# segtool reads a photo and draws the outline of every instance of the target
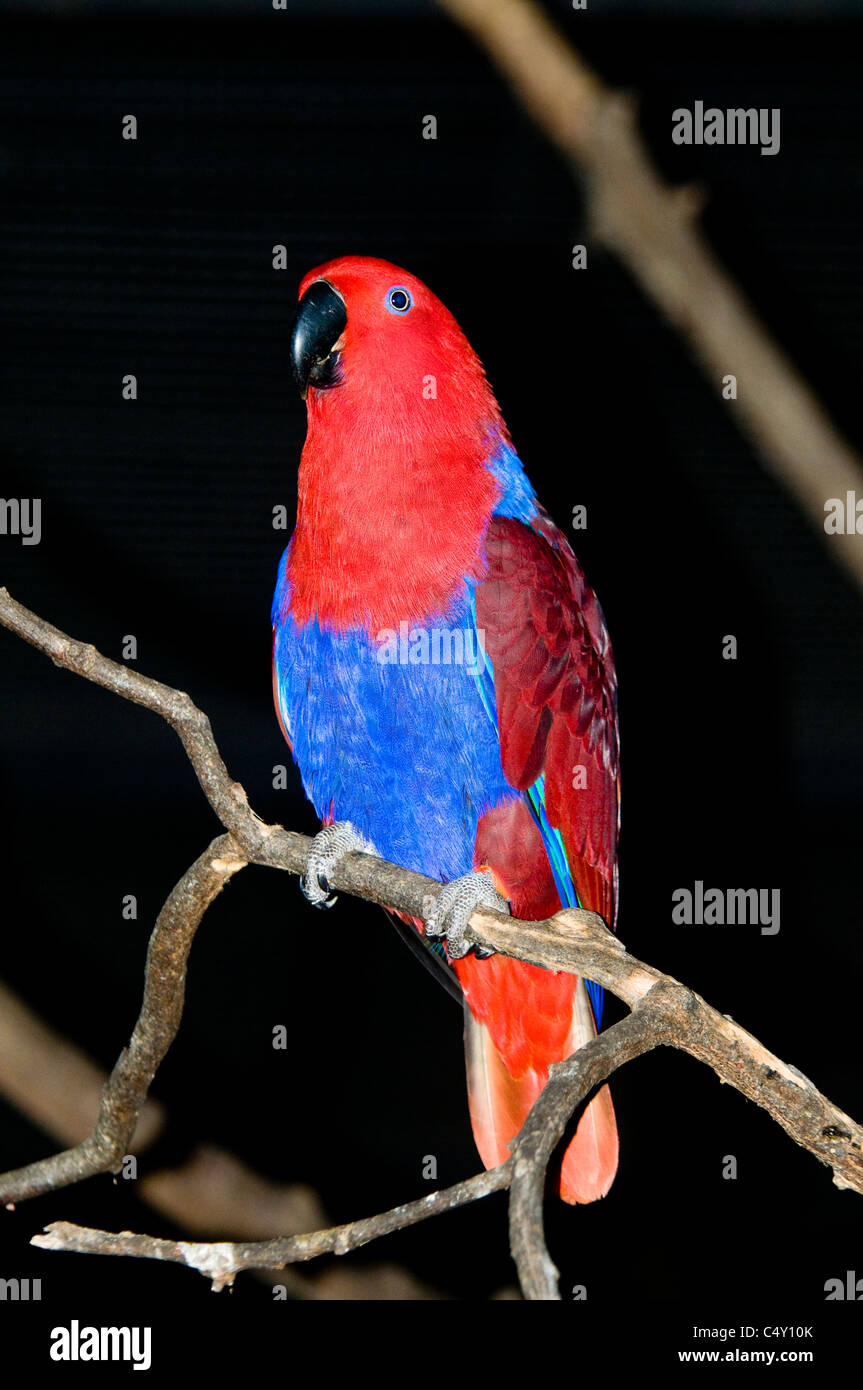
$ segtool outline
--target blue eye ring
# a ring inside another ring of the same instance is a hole
[[[388,289],[385,299],[385,304],[388,311],[395,314],[402,315],[409,311],[412,305],[411,295],[407,289],[399,284]]]

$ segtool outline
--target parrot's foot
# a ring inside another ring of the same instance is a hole
[[[482,872],[473,872],[460,877],[444,886],[426,920],[426,936],[445,936],[448,956],[452,959],[462,958],[472,949],[472,943],[465,938],[470,915],[477,907],[484,906],[509,915],[508,902],[498,893],[489,877]],[[475,947],[475,953],[481,959],[494,953],[481,947]]]
[[[332,887],[329,876],[340,859],[352,852],[376,853],[374,847],[356,831],[349,821],[332,823],[323,828],[314,838],[308,857],[305,871],[300,880],[301,891],[313,906],[323,909],[333,906],[337,899]]]

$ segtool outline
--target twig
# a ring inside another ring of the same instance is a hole
[[[625,264],[657,307],[686,341],[718,392],[727,373],[737,376],[739,395],[732,408],[770,473],[791,492],[834,559],[863,588],[863,547],[855,534],[825,534],[825,502],[851,491],[863,496],[863,467],[858,456],[836,429],[801,375],[752,311],[739,287],[721,266],[697,224],[702,198],[695,189],[667,187],[654,169],[638,130],[633,100],[611,92],[531,0],[438,0],[439,6],[471,33],[508,79],[530,115],[584,175],[593,235]]]
[[[178,1242],[124,1232],[115,1234],[57,1221],[46,1227],[46,1234],[34,1236],[31,1243],[45,1249],[157,1259],[186,1264],[212,1280],[214,1292],[232,1283],[236,1274],[245,1269],[276,1268],[328,1254],[343,1255],[379,1237],[413,1225],[508,1187],[511,1159],[504,1164],[455,1185],[376,1216],[307,1234],[258,1242],[230,1243]]]

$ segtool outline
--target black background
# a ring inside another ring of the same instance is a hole
[[[859,916],[863,703],[859,598],[794,505],[765,475],[726,403],[617,263],[591,245],[579,186],[471,42],[429,8],[371,18],[361,6],[318,19],[261,8],[256,18],[8,14],[3,22],[0,228],[7,327],[2,339],[2,495],[43,498],[42,544],[0,536],[0,582],[40,615],[119,660],[125,634],[138,638],[138,670],[185,689],[209,715],[226,762],[261,816],[310,832],[317,826],[291,766],[288,791],[273,790],[273,766],[289,761],[271,706],[269,603],[285,535],[271,527],[272,506],[294,508],[305,413],[290,384],[287,342],[297,283],[309,267],[345,252],[385,256],[423,277],[453,311],[483,359],[522,458],[547,507],[564,528],[576,503],[588,506],[588,529],[572,539],[607,613],[619,669],[623,745],[622,938],[633,952],[684,980],[808,1075],[840,1106],[859,1115]],[[183,1028],[153,1087],[170,1112],[177,1156],[198,1139],[213,1139],[274,1180],[311,1183],[334,1220],[348,1220],[423,1194],[422,1156],[436,1154],[441,1185],[474,1172],[458,1009],[410,959],[377,908],[344,899],[328,917],[311,911],[285,875],[250,867],[209,911],[193,948]],[[557,7],[564,29],[611,84],[640,92],[642,129],[670,181],[700,180],[710,194],[704,220],[715,246],[849,437],[859,446],[861,139],[858,27],[819,20],[762,24],[663,14],[635,18],[594,5],[582,15]],[[136,1018],[148,930],[171,886],[219,829],[175,737],[158,719],[52,666],[2,632],[3,974],[32,1006],[107,1068]],[[863,1266],[860,1203],[759,1111],[689,1058],[663,1051],[630,1065],[613,1084],[622,1142],[619,1178],[605,1202],[576,1210],[548,1202],[549,1237],[564,1289],[587,1284],[590,1313],[664,1303],[667,1320],[693,1299],[708,1322],[725,1307],[824,1309],[824,1280]],[[212,1299],[203,1280],[177,1267],[38,1254],[27,1239],[49,1220],[172,1234],[126,1185],[105,1176],[4,1215],[0,1275],[41,1275],[52,1317],[76,1316],[118,1288],[149,1316]],[[501,1196],[348,1257],[356,1263],[398,1262],[443,1297],[476,1301],[514,1284]],[[695,102],[782,108],[782,152],[673,146],[670,111]],[[693,883],[782,889],[781,931],[672,925],[671,892]],[[50,1139],[3,1107],[0,1160],[5,1168],[53,1151]],[[223,1320],[272,1295],[248,1275],[219,1300]],[[571,246],[588,243],[588,270],[571,270]],[[139,400],[121,399],[122,376],[137,375]],[[124,114],[138,116],[137,142],[120,138]],[[738,637],[738,661],[721,659],[723,635]],[[272,270],[274,244],[287,245],[288,271]],[[287,1053],[270,1046],[279,1022],[292,1037]],[[138,922],[120,916],[127,893],[138,896]],[[438,140],[421,139],[426,113],[438,116]],[[738,1159],[738,1181],[721,1178],[726,1154]]]

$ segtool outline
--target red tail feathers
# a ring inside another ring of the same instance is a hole
[[[549,1064],[570,1055],[595,1035],[596,1030],[586,989],[582,980],[498,956],[483,962],[467,956],[457,967],[466,996],[465,1039],[470,1114],[477,1147],[486,1168],[496,1166],[508,1156],[509,1146],[547,1080]],[[587,1107],[566,1150],[561,1170],[560,1195],[568,1203],[586,1203],[607,1195],[614,1179],[618,1161],[618,1135],[609,1087],[603,1086]],[[521,1000],[517,1013],[506,1007],[507,1000]],[[485,1006],[494,997],[490,1014]]]

